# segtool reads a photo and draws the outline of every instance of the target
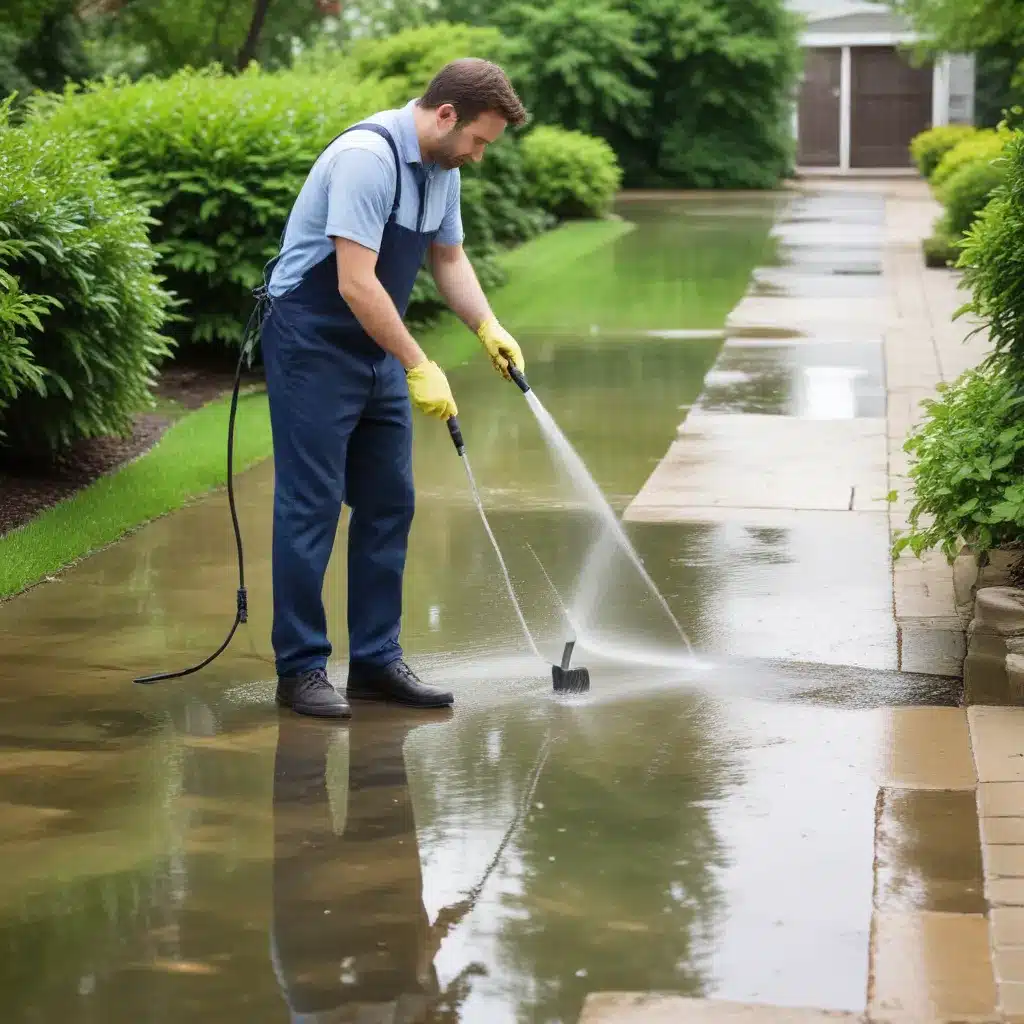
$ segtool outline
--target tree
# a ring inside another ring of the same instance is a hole
[[[534,118],[541,123],[556,124],[606,136],[617,129],[639,124],[650,101],[649,89],[655,73],[646,60],[646,48],[638,42],[639,26],[630,9],[618,9],[601,0],[559,0],[544,6],[517,5],[498,16],[508,41],[511,71]]]
[[[86,30],[74,0],[6,0],[0,14],[0,99],[14,92],[24,95],[37,88],[48,90],[59,89],[68,80],[80,80],[96,70],[87,48]]]

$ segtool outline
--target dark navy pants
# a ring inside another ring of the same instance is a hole
[[[275,456],[274,528],[273,537],[274,613],[272,636],[278,674],[285,675],[325,666],[332,650],[327,635],[322,589],[344,501],[351,509],[348,537],[348,623],[351,660],[383,666],[402,656],[398,638],[402,606],[402,584],[409,531],[415,509],[411,461],[412,429],[407,383],[401,363],[357,338],[352,341],[310,328],[310,317],[277,299],[263,328],[263,344]]]

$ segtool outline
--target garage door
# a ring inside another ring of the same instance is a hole
[[[857,168],[896,168],[910,166],[909,143],[915,135],[931,126],[932,108],[933,72],[931,65],[916,69],[894,47],[854,47],[852,51],[851,142],[851,166]]]
[[[836,167],[840,161],[840,116],[841,50],[837,48],[825,49],[809,49],[804,51],[804,77],[801,86],[798,109],[798,163],[805,167]]]

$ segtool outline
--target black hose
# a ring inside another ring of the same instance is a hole
[[[203,661],[187,669],[174,672],[152,674],[134,679],[136,684],[150,684],[166,680],[185,677],[201,670],[213,662],[229,645],[239,625],[247,621],[247,592],[244,576],[244,559],[243,546],[234,493],[233,478],[235,424],[243,364],[251,352],[262,321],[263,305],[259,302],[247,325],[235,374],[229,417],[227,444],[227,486],[229,503],[236,543],[238,567],[238,583],[235,620],[225,640],[217,650]]]

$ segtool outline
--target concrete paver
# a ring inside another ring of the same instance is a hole
[[[650,504],[661,510],[661,521],[715,521],[718,508],[741,508],[750,511],[749,520],[756,523],[758,510],[778,508],[817,511],[885,511],[886,471],[884,421],[871,418],[824,421],[782,416],[693,413],[688,417],[668,453],[627,510],[626,520],[634,518],[638,510]]]
[[[987,920],[983,914],[927,913],[903,914],[878,913],[876,917],[872,943],[872,961],[874,968],[868,1010],[870,1020],[889,1024],[956,1019],[960,1021],[991,1020],[997,1011],[996,987],[989,951]]]
[[[793,1024],[814,1024],[837,1021],[859,1022],[865,1020],[861,1015],[804,1008],[768,1006],[662,995],[622,993],[604,993],[588,997],[578,1024]]]
[[[890,719],[885,740],[887,751],[886,774],[881,784],[889,787],[923,790],[973,790],[976,784],[976,775],[971,753],[967,722],[961,708],[895,708],[890,711]]]

